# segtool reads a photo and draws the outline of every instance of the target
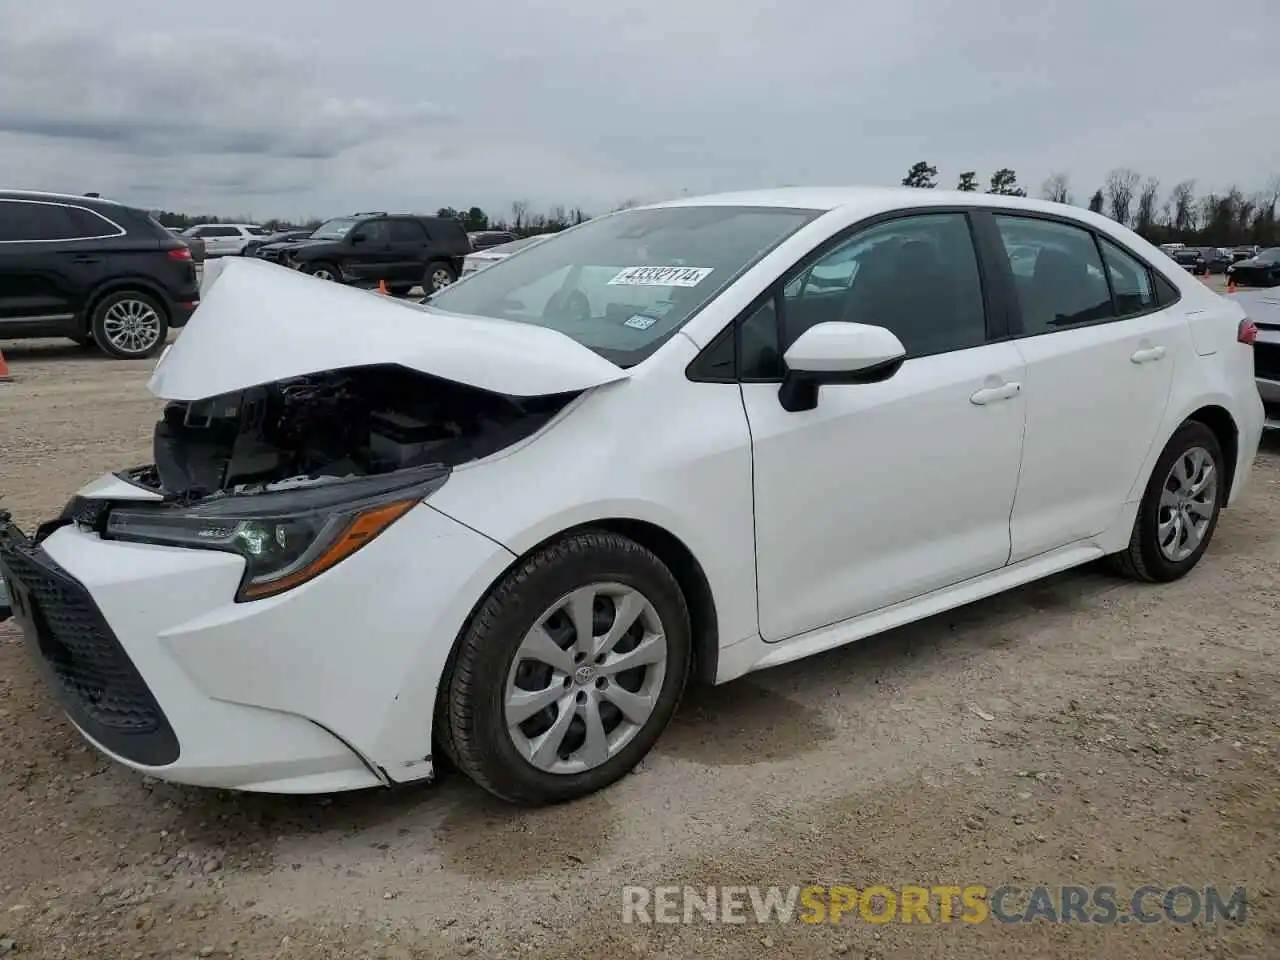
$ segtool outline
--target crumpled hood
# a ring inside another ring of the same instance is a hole
[[[205,265],[200,304],[178,338],[162,355],[147,386],[155,396],[168,400],[198,400],[293,377],[350,367],[394,364],[456,382],[512,396],[538,396],[578,391],[627,378],[627,372],[560,332],[526,323],[452,314],[316,278],[255,258],[221,258]]]

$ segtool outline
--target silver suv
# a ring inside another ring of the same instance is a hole
[[[188,228],[182,235],[185,238],[198,238],[205,242],[205,257],[240,255],[251,240],[264,238],[271,232],[259,225],[215,223],[217,224],[203,224]]]

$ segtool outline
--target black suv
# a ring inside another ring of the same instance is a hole
[[[100,198],[16,191],[0,191],[0,338],[68,337],[84,345],[94,344],[114,358],[133,359],[153,356],[164,347],[169,328],[183,326],[199,301],[197,273],[188,246],[158,223],[149,213]]]
[[[362,286],[374,286],[384,280],[391,293],[402,296],[418,285],[430,293],[455,281],[460,274],[464,258],[470,253],[470,243],[462,224],[457,220],[428,216],[380,213],[360,214],[333,219],[323,224],[307,239],[281,250],[278,262],[321,278]]]

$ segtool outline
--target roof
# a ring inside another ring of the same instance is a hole
[[[8,199],[56,201],[63,203],[72,201],[82,204],[99,204],[113,206],[123,206],[119,202],[101,197],[88,197],[83,195],[0,188],[0,197]]]
[[[683,198],[656,204],[652,206],[716,205],[772,206],[829,211],[846,207],[866,208],[870,213],[878,208],[886,211],[906,207],[983,204],[1049,213],[1062,210],[1063,204],[1012,196],[945,190],[901,187],[847,186],[814,186],[810,187],[788,187],[742,191]],[[1078,215],[1082,208],[1071,208]]]

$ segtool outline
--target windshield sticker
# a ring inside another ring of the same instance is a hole
[[[658,318],[641,314],[631,316],[625,321],[623,325],[640,330],[646,330],[655,324]]]
[[[607,282],[611,285],[664,286],[687,287],[694,287],[701,283],[715,268],[667,266],[633,266],[622,270]]]

